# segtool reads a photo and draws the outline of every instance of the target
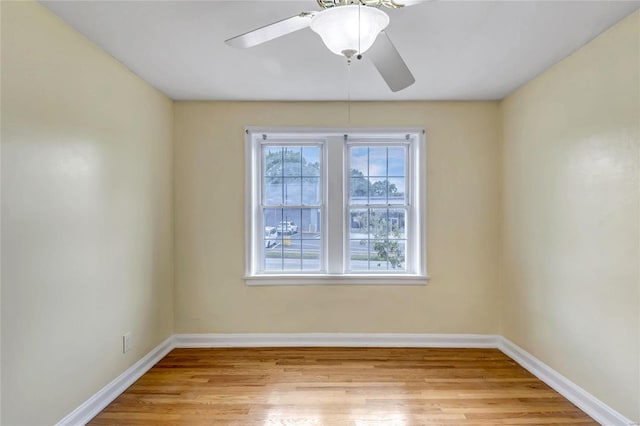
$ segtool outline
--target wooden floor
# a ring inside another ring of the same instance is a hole
[[[387,426],[422,425],[490,425],[510,424],[525,425],[598,425],[592,419],[498,350],[490,349],[306,348],[261,348],[235,349],[175,349],[88,424],[95,425],[330,425]]]

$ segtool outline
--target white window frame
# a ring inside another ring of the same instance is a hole
[[[245,279],[247,285],[306,285],[329,284],[386,285],[425,285],[429,279],[427,272],[426,189],[426,147],[424,130],[417,128],[301,128],[247,127],[245,133]],[[262,258],[264,249],[262,215],[262,147],[264,143],[282,146],[312,144],[321,146],[322,167],[321,210],[322,224],[321,267],[319,272],[284,271],[275,273],[262,271]],[[386,271],[348,271],[348,240],[345,236],[349,226],[349,202],[347,182],[349,178],[348,145],[377,143],[388,145],[402,145],[407,147],[406,195],[409,213],[407,244],[406,272]]]

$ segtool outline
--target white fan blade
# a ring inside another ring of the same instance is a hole
[[[299,14],[248,32],[238,36],[229,39],[225,41],[228,45],[239,48],[249,48],[285,35],[309,27],[313,13],[309,12],[303,12]]]
[[[383,30],[373,45],[367,52],[366,55],[374,64],[376,68],[392,91],[396,92],[405,88],[413,84],[416,80],[395,47],[385,32]]]

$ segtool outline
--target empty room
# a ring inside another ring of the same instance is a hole
[[[4,426],[83,425],[255,425],[402,426],[425,425],[583,425],[630,426],[640,424],[640,1],[268,0],[242,1],[4,1],[0,1],[1,199],[0,423]]]

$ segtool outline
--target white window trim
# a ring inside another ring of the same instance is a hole
[[[415,128],[318,128],[296,127],[250,127],[245,128],[245,281],[247,285],[265,286],[282,285],[426,285],[429,279],[427,272],[426,187],[426,146],[424,129]],[[414,213],[410,215],[411,249],[406,251],[413,257],[407,264],[413,268],[410,273],[378,272],[363,272],[341,273],[337,266],[346,267],[345,260],[346,252],[343,230],[349,217],[346,211],[348,207],[343,178],[336,179],[330,168],[342,170],[340,174],[344,173],[344,166],[347,162],[347,151],[343,146],[345,135],[357,143],[391,138],[397,140],[414,138],[415,142],[409,144],[409,157],[407,174],[411,207]],[[259,273],[255,260],[260,258],[262,244],[254,244],[253,237],[262,239],[261,226],[261,140],[266,134],[270,140],[285,143],[327,141],[323,150],[323,204],[322,219],[327,238],[323,240],[321,259],[326,259],[327,270],[320,273],[283,272],[275,273]],[[329,202],[328,193],[343,193],[343,200]],[[344,220],[334,220],[334,226],[328,227],[329,217],[342,217]],[[339,241],[341,248],[329,250],[329,241],[333,242],[334,249]],[[330,143],[334,138],[342,138],[342,144]]]

